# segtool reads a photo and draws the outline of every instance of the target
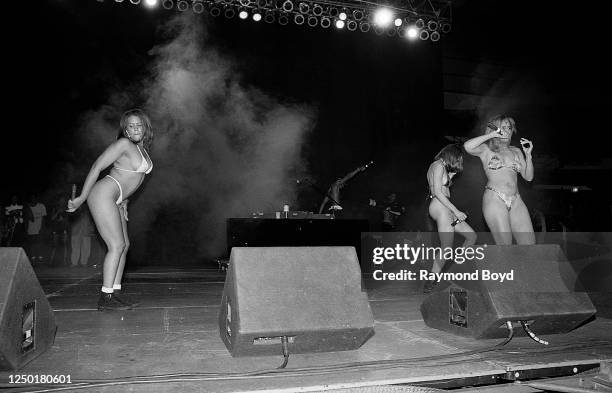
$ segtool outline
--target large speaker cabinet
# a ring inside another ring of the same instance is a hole
[[[53,344],[56,331],[56,326],[52,310],[25,253],[22,248],[0,248],[0,370],[3,371],[19,369],[45,351]]]
[[[576,274],[558,245],[551,245],[507,246],[487,246],[484,251],[484,259],[480,261],[472,261],[461,264],[452,263],[449,273],[479,274],[479,280],[469,280],[463,279],[440,283],[435,291],[425,299],[421,305],[421,313],[426,324],[431,327],[459,335],[477,338],[500,338],[506,336],[507,332],[505,325],[506,321],[526,321],[535,334],[551,334],[568,332],[593,317],[596,311],[587,293],[574,290],[577,282]],[[494,273],[512,273],[512,280],[503,282],[483,279],[484,270]]]
[[[361,289],[361,276],[355,248],[349,247],[233,247],[223,293],[219,319],[220,336],[232,356],[282,355],[281,337],[287,337],[289,353],[297,353],[352,350],[360,347],[374,332],[374,320],[366,295]]]

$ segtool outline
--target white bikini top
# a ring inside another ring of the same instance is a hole
[[[124,171],[128,172],[137,173],[143,173],[148,174],[152,171],[153,165],[151,160],[151,164],[149,164],[149,162],[145,157],[143,153],[137,144],[136,145],[136,146],[141,155],[142,159],[140,166],[135,170],[132,170],[119,167],[115,165],[114,168]]]

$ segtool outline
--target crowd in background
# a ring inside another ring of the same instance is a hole
[[[44,265],[52,267],[86,267],[98,264],[97,258],[92,258],[92,244],[97,243],[97,236],[91,216],[86,206],[75,213],[70,214],[66,212],[67,198],[61,196],[51,200],[51,204],[46,204],[35,194],[30,194],[26,200],[22,200],[18,195],[13,195],[6,201],[0,201],[3,205],[0,210],[0,247],[23,247],[32,265]]]

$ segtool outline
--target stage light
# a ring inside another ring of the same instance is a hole
[[[286,0],[282,5],[282,8],[285,12],[289,12],[293,11],[293,4],[290,0]]]
[[[571,192],[573,193],[577,193],[579,190],[579,188],[577,187],[572,187]]]
[[[361,21],[364,17],[364,12],[361,10],[354,10],[353,13],[353,18],[357,21]]]
[[[362,22],[359,27],[361,32],[363,32],[365,33],[369,31],[371,27],[369,23],[367,22]]]
[[[130,0],[131,3],[135,5],[138,5],[140,2],[140,0]]]
[[[339,12],[339,10],[335,7],[330,7],[329,10],[329,16],[332,18],[336,18],[338,16]]]
[[[423,19],[420,18],[415,22],[416,28],[421,29],[423,29],[425,27],[425,23]]]
[[[158,5],[158,1],[156,0],[145,0],[144,2],[145,6],[150,7],[148,8],[153,8],[157,6]]]
[[[236,13],[234,9],[231,7],[229,7],[225,9],[224,16],[229,19],[234,17]]]
[[[426,30],[421,30],[419,34],[419,38],[422,40],[427,40],[429,37],[429,32]]]
[[[396,18],[394,22],[394,24],[396,27],[400,27],[401,26],[403,22],[401,18]]]
[[[299,4],[299,12],[303,14],[308,14],[310,7],[308,3],[302,2],[300,3]]]
[[[271,11],[266,11],[266,13],[264,17],[264,21],[267,23],[273,23],[275,20],[275,16],[273,12]]]
[[[309,16],[307,22],[310,27],[316,27],[318,24],[318,19],[316,17],[312,16]]]
[[[261,8],[265,8],[268,4],[267,5],[267,0],[258,0],[257,3],[260,9]]]
[[[221,12],[220,8],[216,5],[211,8],[210,13],[211,16],[216,17],[220,16]]]
[[[410,39],[415,39],[418,37],[419,33],[418,29],[416,27],[412,26],[406,29],[406,31],[405,36]]]
[[[182,12],[187,10],[189,6],[188,2],[184,0],[179,0],[177,3],[177,9]]]
[[[375,25],[380,27],[384,27],[388,26],[391,22],[393,18],[393,13],[387,8],[381,8],[376,11],[374,17],[374,23]]]
[[[351,20],[349,21],[348,21],[346,25],[348,30],[353,31],[355,31],[357,29],[358,25],[356,21]]]
[[[346,23],[342,20],[336,20],[335,24],[336,28],[340,29],[344,28],[345,24]]]
[[[255,12],[252,17],[255,22],[257,22],[261,21],[262,17],[261,13],[259,11],[255,11]]]
[[[321,18],[321,23],[320,21],[321,27],[325,28],[329,28],[331,26],[331,22],[329,18],[325,17]]]
[[[283,25],[287,25],[289,21],[288,16],[286,13],[281,13],[281,14],[278,19],[279,24]]]
[[[396,29],[392,27],[392,28],[387,29],[386,32],[387,36],[392,37],[396,35],[397,31]]]
[[[303,15],[301,14],[296,14],[294,17],[294,23],[297,25],[302,25],[305,21],[305,19]]]
[[[204,12],[204,5],[202,1],[194,1],[192,8],[193,12],[197,14],[200,14]]]
[[[239,12],[239,18],[243,20],[247,19],[248,17],[248,12],[244,10],[243,10]]]
[[[440,37],[440,33],[436,31],[433,31],[430,35],[430,37],[431,41],[435,42],[439,41]]]
[[[323,9],[321,5],[317,4],[316,3],[313,7],[313,14],[316,16],[321,16],[323,13]]]
[[[441,26],[441,31],[446,34],[447,33],[449,33],[451,29],[451,24],[447,23],[442,23]]]
[[[383,27],[375,25],[374,26],[374,32],[378,35],[382,35],[384,32],[385,31]]]
[[[344,12],[340,12],[338,16],[340,20],[345,21],[347,18],[347,14]]]
[[[241,0],[239,1],[242,6],[247,7],[251,4],[251,0]]]
[[[119,3],[123,2],[123,0],[115,0],[115,2]]]
[[[430,20],[427,24],[427,26],[428,30],[433,31],[437,30],[438,26],[438,23],[434,20]]]
[[[165,9],[169,10],[173,8],[174,6],[173,0],[163,0],[162,3],[162,7]]]

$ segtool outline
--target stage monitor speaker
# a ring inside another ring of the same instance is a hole
[[[41,354],[53,344],[56,331],[56,326],[52,310],[25,253],[22,248],[9,248],[1,247],[0,252],[0,371],[17,370]]]
[[[219,320],[220,336],[232,356],[282,355],[281,338],[287,336],[289,353],[340,351],[357,349],[374,334],[374,321],[366,293],[361,291],[361,274],[355,248],[349,247],[232,247],[222,299]]]
[[[555,244],[537,245],[485,246],[484,257],[481,261],[467,261],[462,264],[453,263],[448,273],[461,273],[472,276],[439,283],[436,289],[423,302],[420,309],[424,320],[428,326],[462,336],[477,338],[501,338],[507,336],[506,321],[511,321],[514,326],[520,326],[519,321],[525,321],[535,334],[554,334],[567,332],[581,325],[596,314],[595,308],[586,292],[581,292],[573,269],[559,246]],[[505,282],[493,279],[494,275],[486,273],[507,273]],[[516,334],[525,334],[522,329],[516,329]]]

